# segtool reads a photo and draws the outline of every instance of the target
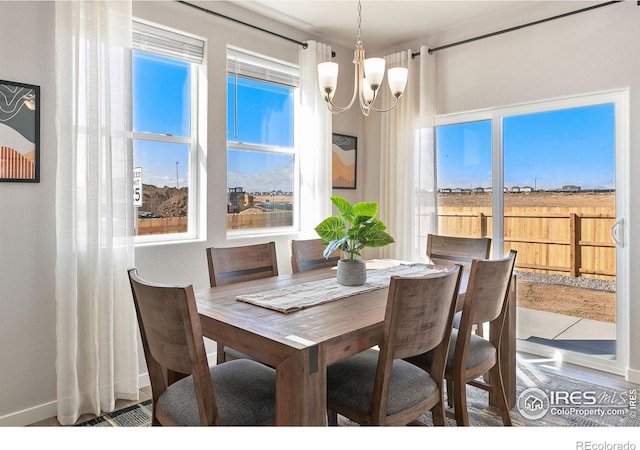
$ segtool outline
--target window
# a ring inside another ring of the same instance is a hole
[[[204,41],[139,22],[134,22],[132,67],[133,121],[133,165],[142,169],[142,205],[137,208],[137,241],[150,241],[191,238],[196,237],[197,199],[196,183],[197,177],[196,167],[198,134],[197,122],[198,100],[198,67],[202,62],[204,51]]]
[[[481,120],[437,127],[436,132],[438,229],[443,234],[461,236],[481,236],[486,232],[477,221],[465,220],[461,204],[472,199],[474,206],[483,206],[490,211],[492,198],[491,157],[492,148],[491,129],[491,121]]]
[[[294,144],[294,119],[298,80],[298,68],[237,50],[228,49],[227,102],[227,230],[259,229],[266,231],[274,231],[279,228],[291,228],[296,224],[297,172],[296,150]]]

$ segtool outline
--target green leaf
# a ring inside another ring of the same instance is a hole
[[[338,239],[345,237],[347,233],[344,219],[340,217],[332,216],[322,221],[315,229],[318,235],[326,242],[332,241]]]
[[[354,215],[357,216],[375,217],[378,212],[378,202],[361,202],[353,205]]]
[[[342,216],[346,221],[353,222],[355,215],[354,209],[350,202],[342,197],[338,196],[332,196],[331,198],[332,202],[340,212]]]
[[[367,247],[382,247],[395,242],[392,236],[385,232],[379,232],[378,234],[367,240]]]

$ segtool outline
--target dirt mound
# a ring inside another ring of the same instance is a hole
[[[186,187],[180,188],[174,188],[166,186],[161,188],[153,185],[143,184],[143,204],[140,210],[150,213],[156,217],[183,217],[187,216],[188,208],[188,190]]]

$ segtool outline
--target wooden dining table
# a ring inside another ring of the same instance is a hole
[[[328,280],[337,276],[335,270],[325,268],[316,270],[197,290],[196,299],[204,336],[229,346],[275,368],[276,372],[276,425],[322,426],[327,424],[326,407],[326,366],[376,345],[380,342],[388,292],[388,288],[381,288],[287,313],[277,311],[236,300],[238,296],[274,290],[319,280]],[[504,371],[503,375],[509,406],[515,405],[515,295],[510,295],[510,310],[507,316],[501,350]],[[498,343],[499,330],[490,330],[489,340]],[[462,300],[466,289],[467,277],[463,275],[460,294]]]

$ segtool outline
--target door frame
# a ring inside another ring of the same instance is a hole
[[[612,361],[584,354],[519,340],[517,346],[519,351],[589,367],[620,375],[627,376],[626,371],[629,359],[629,291],[629,267],[630,259],[627,239],[629,235],[628,222],[630,215],[629,197],[630,187],[630,134],[629,89],[619,89],[581,95],[557,98],[461,113],[454,113],[435,117],[435,125],[439,126],[486,120],[490,120],[492,127],[492,192],[499,195],[492,195],[492,211],[493,217],[491,234],[494,250],[504,248],[504,224],[503,220],[504,202],[503,190],[504,186],[503,119],[506,117],[609,103],[614,103],[615,125],[615,199],[616,221],[621,221],[620,229],[623,243],[616,247],[616,359]]]

